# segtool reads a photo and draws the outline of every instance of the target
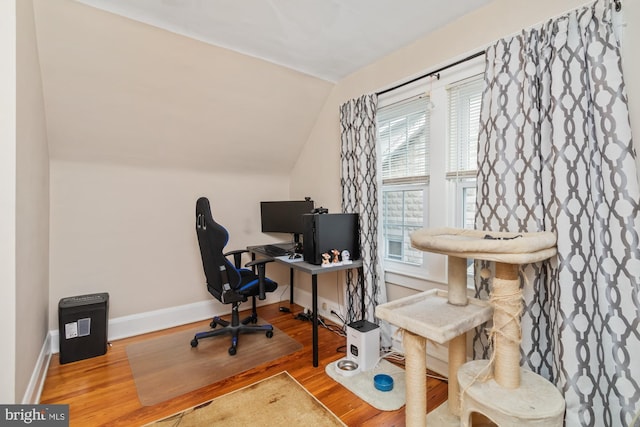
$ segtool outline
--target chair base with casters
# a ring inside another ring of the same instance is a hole
[[[240,333],[255,333],[264,332],[267,338],[273,338],[273,325],[255,325],[257,318],[254,313],[242,321],[239,320],[239,303],[234,303],[232,309],[231,317],[231,322],[224,320],[217,316],[213,318],[210,324],[212,330],[203,332],[196,333],[191,342],[191,347],[197,347],[199,338],[200,339],[226,334],[232,334],[231,346],[228,350],[229,355],[235,355],[237,351],[238,337]],[[222,329],[214,329],[218,326],[222,326]]]

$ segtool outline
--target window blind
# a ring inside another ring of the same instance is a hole
[[[448,94],[449,118],[449,154],[447,178],[475,178],[477,167],[477,142],[479,130],[480,112],[484,82],[481,76],[476,76],[451,85],[447,89]]]
[[[383,184],[402,184],[419,182],[423,183],[428,182],[429,174],[429,96],[423,95],[381,108],[378,113],[378,139],[381,151],[382,177]]]

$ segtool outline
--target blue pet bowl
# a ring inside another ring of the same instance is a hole
[[[379,374],[374,376],[374,385],[377,390],[384,391],[391,391],[393,388],[393,379],[391,376],[384,374]]]

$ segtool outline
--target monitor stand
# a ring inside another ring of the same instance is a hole
[[[298,233],[294,233],[294,242],[293,251],[296,253],[302,254],[303,252],[303,246],[301,242],[300,241],[300,234]]]

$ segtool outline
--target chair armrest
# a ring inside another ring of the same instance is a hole
[[[240,250],[234,250],[223,254],[225,257],[229,256],[233,256],[234,264],[235,268],[237,269],[241,268],[241,255],[244,253],[249,252],[248,250],[244,249],[238,249]]]
[[[274,258],[262,258],[260,259],[254,260],[245,264],[245,267],[255,267],[257,270],[259,281],[259,294],[258,299],[262,300],[266,299],[265,288],[266,264],[274,261]]]

